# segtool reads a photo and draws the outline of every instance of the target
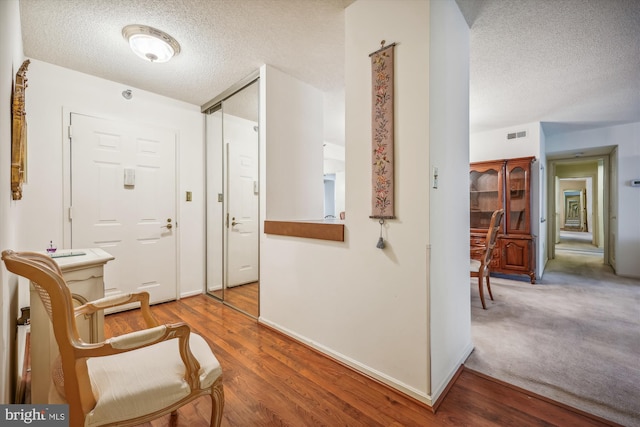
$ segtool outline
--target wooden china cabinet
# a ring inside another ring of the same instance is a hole
[[[531,164],[535,161],[535,157],[519,158],[471,163],[470,168],[470,241],[472,258],[479,258],[480,249],[484,244],[492,213],[501,208],[505,212],[490,266],[491,272],[513,275],[528,275],[532,284],[535,284],[535,239],[531,232]]]

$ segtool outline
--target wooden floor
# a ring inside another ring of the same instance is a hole
[[[606,424],[490,380],[467,370],[463,371],[434,414],[430,409],[266,327],[259,325],[256,321],[206,296],[197,296],[151,307],[160,323],[186,322],[208,341],[222,366],[224,382],[225,406],[222,425],[243,427],[258,426],[395,426],[561,426],[606,426]],[[210,412],[210,400],[205,396],[178,411],[178,425],[193,427],[207,426]],[[142,324],[135,310],[105,316],[105,333],[107,337],[120,334],[138,327]],[[168,416],[143,425],[158,427],[168,425]]]
[[[258,302],[259,298],[259,283],[256,282],[251,283],[225,289],[224,294],[224,299],[226,303],[257,318],[259,314]]]
[[[259,309],[258,305],[259,297],[259,281],[246,284],[227,288],[224,291],[220,290],[213,291],[212,294],[218,298],[223,299],[228,304],[256,318],[259,316]]]

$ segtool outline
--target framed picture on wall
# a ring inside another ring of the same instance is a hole
[[[14,87],[12,94],[12,131],[11,154],[11,187],[13,200],[22,200],[22,185],[25,180],[26,173],[27,147],[27,129],[25,105],[25,90],[27,86],[26,72],[30,61],[26,59],[17,72]]]

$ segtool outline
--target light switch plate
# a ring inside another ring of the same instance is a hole
[[[125,168],[124,171],[124,185],[127,186],[135,186],[135,169],[131,168]]]

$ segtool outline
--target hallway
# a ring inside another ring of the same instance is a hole
[[[586,253],[601,254],[603,257],[603,248],[599,248],[592,244],[592,232],[568,231],[560,230],[560,241],[555,247],[557,252],[566,253]]]
[[[640,422],[637,385],[640,381],[640,373],[636,358],[640,350],[638,332],[640,328],[640,281],[616,276],[610,267],[604,264],[602,251],[594,247],[585,233],[562,234],[561,243],[556,245],[556,259],[548,261],[543,278],[535,285],[505,277],[491,278],[494,301],[488,301],[487,310],[482,310],[475,281],[471,283],[472,340],[476,348],[464,365],[469,368],[602,418],[628,426],[638,426]]]

